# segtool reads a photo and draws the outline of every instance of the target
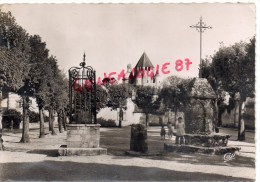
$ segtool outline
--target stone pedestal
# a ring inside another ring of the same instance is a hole
[[[240,151],[241,148],[239,147],[227,147],[229,146],[223,147],[203,147],[191,145],[181,145],[170,143],[164,143],[164,151],[169,152],[186,153],[200,153],[207,154],[222,155],[228,153],[234,153]]]
[[[99,147],[100,139],[100,125],[98,124],[71,124],[67,125],[67,145],[63,145],[59,148],[58,153],[59,151],[59,155],[65,156],[80,155],[88,156],[89,155],[94,155],[107,154],[107,149],[101,148]]]
[[[144,125],[140,124],[135,124],[131,126],[131,133],[130,150],[132,151],[146,153],[148,151],[147,136],[147,130]]]
[[[184,136],[185,140],[185,144],[188,145],[192,145],[202,147],[226,147],[229,139],[232,136],[228,135],[214,134],[209,135],[191,134],[185,134]]]

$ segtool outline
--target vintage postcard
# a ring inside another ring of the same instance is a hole
[[[239,3],[235,2],[229,3],[206,2],[174,3],[74,3],[69,3],[0,3],[0,181],[256,181],[256,135],[258,129],[256,123],[257,90],[256,92],[257,78],[256,44],[258,40],[256,19],[258,8],[256,1]]]

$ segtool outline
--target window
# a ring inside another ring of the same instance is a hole
[[[21,108],[22,106],[22,102],[20,101],[16,101],[16,108]]]

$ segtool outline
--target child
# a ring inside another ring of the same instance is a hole
[[[161,136],[161,140],[164,139],[165,140],[166,131],[165,130],[164,125],[162,125],[161,130],[161,134],[160,132]]]
[[[2,134],[0,134],[0,151],[4,151],[4,147],[3,143]]]
[[[179,117],[178,119],[178,123],[176,123],[176,130],[177,128],[176,137],[176,144],[184,144],[185,127],[185,125],[182,119],[182,117]],[[180,142],[179,140],[180,138]]]
[[[171,139],[173,135],[173,132],[172,123],[170,122],[167,123],[168,131],[168,135],[169,139]]]

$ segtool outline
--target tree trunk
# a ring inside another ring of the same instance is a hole
[[[0,131],[2,134],[2,89],[0,86]]]
[[[177,108],[175,108],[175,121],[174,125],[176,128],[177,120]]]
[[[235,101],[234,115],[234,127],[236,127],[237,119],[237,105],[239,105],[239,102]],[[239,117],[238,119],[238,125],[239,123]],[[238,112],[239,112],[239,111],[238,110]]]
[[[146,113],[146,127],[150,126],[149,125],[149,120],[148,122],[149,118],[149,113]]]
[[[241,100],[239,102],[239,113],[238,128],[238,141],[244,141],[245,139],[245,125],[243,117],[244,113],[244,102],[245,101]]]
[[[63,133],[63,128],[62,127],[63,121],[62,123],[63,118],[61,112],[59,112],[58,115],[58,124],[59,132],[62,133]]]
[[[119,122],[119,123],[118,127],[121,128],[122,119],[120,117]]]
[[[222,124],[222,120],[223,108],[220,113],[220,107],[218,104],[216,110],[217,108],[217,125],[219,128]]]
[[[12,118],[11,120],[10,125],[10,130],[13,131],[14,122]]]
[[[67,119],[66,112],[65,111],[61,111],[63,112],[63,119],[62,120],[64,131],[67,131]]]
[[[39,122],[40,126],[40,131],[39,138],[44,138],[45,137],[44,124],[44,123],[43,108],[40,108],[39,106],[39,114],[40,124]]]
[[[119,110],[119,123],[118,128],[121,128],[122,118],[120,115],[121,110],[120,112]]]
[[[51,123],[50,110],[49,111],[49,123],[48,121],[49,127],[49,131],[52,131],[51,127]]]
[[[121,106],[120,105],[119,114],[119,123],[118,127],[121,128],[121,126],[123,118],[123,111]]]
[[[214,124],[213,122],[214,126],[214,131],[215,129],[216,128],[221,125],[221,118],[220,120],[221,116],[219,119],[219,108],[218,103],[216,98],[213,103],[214,117]]]
[[[27,99],[23,98],[23,124],[22,137],[20,142],[23,143],[28,143],[30,142],[29,133],[29,122],[28,109],[27,107],[28,103],[26,103],[26,100]]]
[[[54,122],[53,109],[49,109],[49,124],[50,130],[52,135],[57,135],[54,129]]]
[[[0,133],[2,133],[2,111],[0,111]],[[1,102],[0,104],[0,110],[1,108]]]

